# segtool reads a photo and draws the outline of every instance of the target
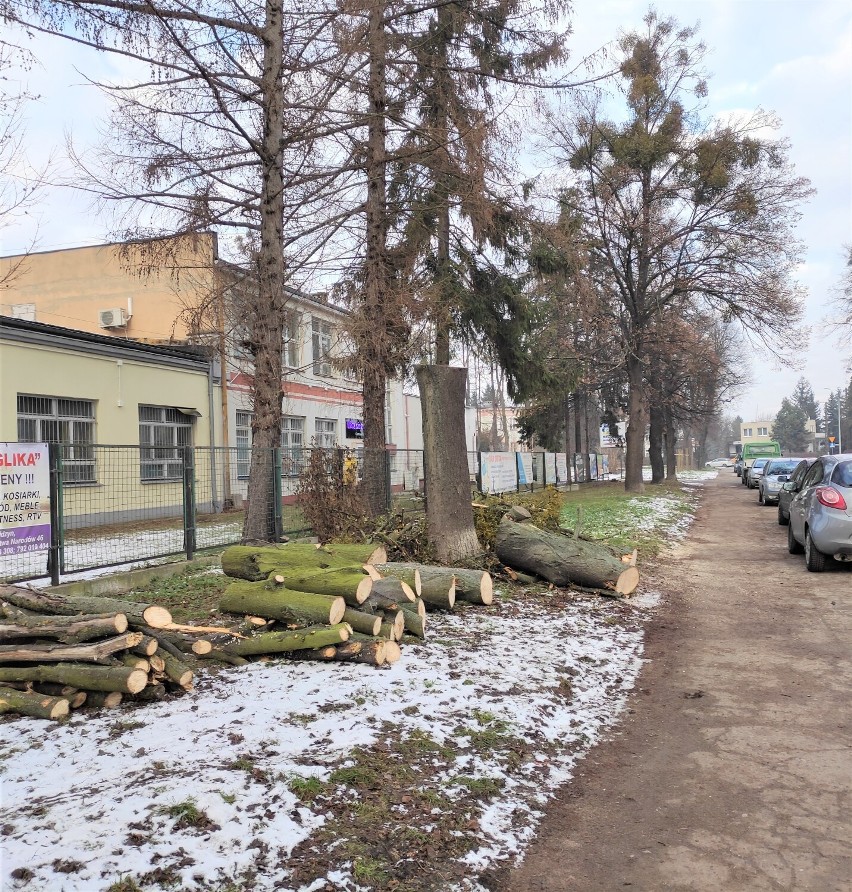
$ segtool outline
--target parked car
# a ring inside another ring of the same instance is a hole
[[[742,483],[749,486],[749,478],[751,469],[758,458],[766,459],[779,458],[782,454],[779,442],[774,440],[769,440],[761,442],[751,442],[742,444],[742,456],[743,464]]]
[[[730,459],[722,458],[718,458],[709,461],[705,463],[705,467],[717,469],[728,467],[731,465]]]
[[[790,479],[790,476],[802,460],[801,458],[773,458],[764,466],[763,471],[758,480],[758,502],[762,505],[774,504],[778,502],[779,494],[782,484]]]
[[[817,456],[813,456],[800,460],[787,482],[780,487],[778,498],[778,524],[785,527],[789,522],[790,504],[795,493],[799,491],[802,479],[812,464],[817,460]]]
[[[841,561],[852,561],[852,452],[819,457],[808,470],[790,504],[790,522],[788,526],[788,551],[794,554],[804,552],[807,569],[812,572],[822,572],[831,557]]]
[[[754,460],[750,468],[744,469],[744,474],[746,485],[749,489],[756,488],[764,468],[770,460],[769,458],[759,458]]]

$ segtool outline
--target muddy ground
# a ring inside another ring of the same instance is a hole
[[[766,890],[807,890],[833,892],[852,890],[852,740],[850,714],[852,671],[852,565],[836,566],[824,574],[807,573],[802,557],[786,553],[786,528],[778,526],[775,508],[758,506],[755,490],[746,490],[731,472],[710,482],[691,537],[665,564],[658,582],[666,593],[665,605],[648,631],[647,658],[619,735],[591,752],[574,779],[551,805],[536,842],[519,868],[490,877],[489,887],[500,892],[556,892],[628,889],[751,892]]]

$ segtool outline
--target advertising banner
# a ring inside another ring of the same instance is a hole
[[[518,485],[531,485],[533,481],[533,457],[531,453],[525,452],[516,452],[517,463]]]
[[[480,456],[480,468],[482,491],[486,493],[502,493],[517,489],[517,482],[518,466],[514,453],[482,452]]]
[[[589,454],[590,476],[590,480],[598,480],[598,465],[597,460],[598,456],[595,454]]]
[[[574,456],[575,478],[577,482],[585,482],[586,479],[585,474],[585,468],[582,454],[576,453]]]
[[[604,479],[608,479],[609,475],[609,471],[608,458],[605,454],[600,454],[598,458],[601,477]]]
[[[545,484],[552,485],[556,484],[557,480],[556,459],[556,453],[545,453]]]
[[[0,443],[0,556],[4,556],[49,550],[51,537],[50,516],[50,479],[48,449],[48,444]]]
[[[568,468],[567,453],[556,453],[556,475],[558,484],[565,484],[570,482]]]

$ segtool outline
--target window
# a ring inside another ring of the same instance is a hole
[[[802,481],[802,488],[803,490],[811,486],[821,483],[823,479],[824,472],[824,468],[821,462],[817,461],[809,470]]]
[[[757,435],[760,436],[768,436],[768,428],[766,427],[758,427],[757,430]]]
[[[295,369],[301,365],[301,319],[298,311],[292,310],[286,312],[285,317],[283,362],[284,368]]]
[[[317,446],[323,448],[332,448],[337,445],[336,430],[336,421],[332,419],[327,419],[315,418],[315,441]]]
[[[282,455],[282,476],[296,477],[303,471],[304,461],[303,450],[305,417],[285,416],[282,419],[281,439]]]
[[[245,478],[249,476],[251,456],[252,433],[251,428],[253,413],[245,411],[236,411],[236,461],[238,478]]]
[[[752,435],[752,428],[744,428],[743,431],[743,436],[746,437],[751,437]]]
[[[19,442],[45,442],[62,444],[63,477],[65,483],[97,483],[94,449],[95,403],[89,400],[73,399],[17,394],[17,429]]]
[[[141,477],[142,481],[181,480],[183,467],[182,452],[183,447],[192,446],[192,415],[173,407],[163,407],[139,405],[139,426]]]
[[[332,373],[331,365],[327,360],[330,355],[333,331],[332,323],[317,317],[312,317],[312,344],[313,374],[318,376],[329,377]]]

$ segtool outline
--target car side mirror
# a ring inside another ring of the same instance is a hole
[[[789,477],[785,475],[779,475],[778,480],[783,483],[783,482],[787,482],[789,479]]]
[[[782,487],[785,491],[792,492],[796,492],[796,484],[791,482],[785,482]]]

